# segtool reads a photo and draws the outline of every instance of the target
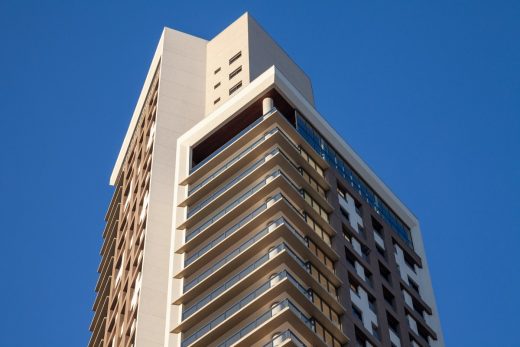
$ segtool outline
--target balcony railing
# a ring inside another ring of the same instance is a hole
[[[287,279],[294,284],[297,289],[309,299],[311,295],[309,291],[304,287],[288,272],[284,270],[276,275],[268,281],[263,284],[245,297],[237,302],[232,306],[221,314],[199,329],[183,341],[182,345],[187,346],[219,325],[238,311],[252,302],[261,295],[281,281]]]
[[[205,271],[189,282],[184,285],[184,293],[206,278],[229,262],[229,261],[245,251],[247,249],[253,244],[269,233],[269,231],[282,224],[286,224],[289,228],[303,243],[307,244],[306,239],[293,227],[282,217],[280,217],[265,228],[260,231],[251,238],[244,242],[240,246],[229,253]],[[307,264],[297,256],[292,250],[288,249],[288,252],[303,264]]]
[[[217,347],[228,347],[232,345],[238,341],[243,337],[248,334],[256,328],[260,326],[283,310],[287,308],[293,312],[305,325],[314,332],[315,331],[315,327],[313,319],[308,317],[292,303],[289,299],[285,299],[279,303],[273,306],[273,307],[243,328],[238,332],[223,342]]]
[[[259,207],[254,210],[254,211],[247,215],[238,222],[221,234],[198,251],[189,257],[184,260],[184,266],[186,267],[205,254],[219,243],[227,238],[232,235],[244,225],[254,218],[263,211],[267,209],[268,203],[264,203]],[[281,199],[281,194],[277,197],[273,198],[273,203]]]
[[[190,307],[184,310],[182,314],[183,320],[187,319],[196,312],[205,306],[236,283],[251,273],[277,254],[285,250],[306,272],[310,273],[308,263],[303,260],[290,248],[283,242],[272,249],[266,254],[227,281]],[[307,295],[310,292],[302,286],[292,277],[288,274],[289,280],[303,293]]]
[[[207,205],[217,197],[227,190],[236,183],[267,161],[267,158],[270,153],[267,156],[257,161],[238,176],[234,178],[222,187],[210,195],[202,201],[196,205],[192,207],[188,207],[188,211],[187,214],[188,218]]]
[[[239,138],[253,128],[258,124],[264,120],[276,111],[276,108],[273,108],[264,115],[256,120],[237,134],[214,152],[207,157],[196,165],[190,169],[190,174],[198,169],[217,155],[223,151],[227,148]]]
[[[228,190],[236,183],[246,176],[252,172],[261,165],[266,162],[272,157],[278,154],[280,154],[295,168],[298,170],[300,169],[290,160],[286,154],[277,147],[269,152],[262,158],[257,161],[238,176],[234,178],[202,201],[196,205],[192,207],[188,207],[187,217],[190,218],[191,216],[210,203],[223,193]]]
[[[302,190],[287,177],[279,168],[268,175],[261,181],[241,195],[241,196],[228,205],[223,209],[186,235],[185,237],[186,243],[192,239],[215,222],[244,201],[258,191],[276,177],[280,176],[284,177],[289,184],[298,192],[302,195]]]
[[[273,337],[271,341],[264,345],[263,347],[275,347],[280,345],[284,342],[288,340],[290,340],[298,347],[307,347],[300,338],[296,335],[289,329],[282,332],[277,335],[278,336]]]
[[[188,234],[186,234],[186,243],[192,239],[204,230],[211,225],[217,220],[225,215],[231,210],[255,193],[263,187],[272,179],[279,175],[278,170],[266,176],[262,181],[261,181],[244,193],[230,204],[216,214],[210,218],[200,226],[196,228]]]
[[[285,250],[301,266],[309,273],[309,269],[306,262],[301,259],[297,254],[292,251],[284,241],[275,247],[269,250],[269,252],[261,257],[217,288],[211,292],[198,302],[183,312],[183,319],[185,319],[204,306],[233,285],[254,271],[279,253]],[[198,284],[202,279],[197,282]],[[193,287],[194,284],[189,287]]]

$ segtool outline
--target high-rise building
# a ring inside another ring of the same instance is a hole
[[[247,13],[209,41],[170,29],[164,30],[110,179],[115,189],[106,217],[93,317],[89,346],[188,347],[227,346],[423,346],[444,345],[418,221],[315,109],[310,79]]]

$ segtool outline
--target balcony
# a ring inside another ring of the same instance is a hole
[[[310,194],[313,199],[329,213],[333,210],[331,206],[322,194],[319,193],[304,177],[301,170],[278,145],[267,153],[264,154],[255,162],[238,175],[218,188],[218,189],[202,199],[188,199],[193,206],[188,206],[187,220],[182,224],[190,225],[195,223],[208,216],[209,213],[233,198],[236,192],[242,191],[253,184],[260,177],[275,169],[280,169],[290,182],[294,182],[294,188],[299,191],[300,187]],[[182,203],[180,206],[186,203]]]
[[[207,219],[192,230],[188,230],[186,236],[186,243],[182,245],[176,252],[180,252],[185,251],[189,248],[187,244],[195,245],[200,243],[218,231],[224,229],[244,212],[253,209],[259,208],[264,203],[257,203],[260,201],[264,201],[265,197],[283,190],[285,195],[293,201],[299,201],[303,200],[300,192],[297,186],[280,170],[276,170],[250,188],[236,199],[221,210]],[[304,211],[315,219],[320,218],[318,213],[310,206],[303,202]],[[335,232],[330,225],[323,220],[319,220],[320,226],[330,235],[334,235]],[[188,227],[191,223],[184,222],[178,228]],[[205,238],[201,237],[205,234]]]
[[[262,296],[266,292],[277,285],[280,281],[287,280],[290,282],[304,295],[310,300],[310,292],[303,286],[288,272],[285,270],[274,276],[247,295],[247,296],[236,302],[229,308],[225,311],[200,328],[183,341],[183,345],[189,344],[202,336],[229,318],[238,311]],[[187,310],[183,312],[183,320],[187,319],[189,316],[189,312],[194,312],[191,310]]]
[[[294,273],[306,283],[326,302],[340,315],[345,309],[338,303],[337,297],[333,296],[319,283],[310,275],[307,262],[303,261],[284,241],[275,247],[268,246],[281,237],[295,247],[299,252],[303,252],[307,249],[301,238],[288,228],[287,223],[281,223],[248,249],[217,269],[212,269],[211,276],[205,275],[203,279],[194,278],[188,285],[189,289],[180,297],[173,304],[181,304],[198,300],[185,310],[184,316],[187,318],[196,314],[200,317],[204,317],[205,312],[210,313],[227,301],[233,299],[245,287],[250,285],[267,273],[269,273],[279,265],[284,264]],[[214,286],[236,268],[238,264],[243,263],[258,254],[263,254],[247,266],[207,293],[207,289]],[[338,277],[331,279],[340,283]],[[330,270],[327,276],[331,276]]]
[[[315,319],[310,317],[294,303],[298,302],[306,310],[315,312],[317,308],[308,300],[307,295],[298,289],[287,279],[282,279],[277,284],[266,291],[257,298],[232,314],[229,318],[220,322],[211,329],[205,328],[199,329],[181,343],[182,347],[189,347],[207,346],[217,340],[218,347],[235,346],[252,346],[256,342],[261,341],[266,335],[270,335],[283,324],[290,322],[291,326],[313,346],[327,346],[323,340],[316,334]],[[332,325],[321,324],[327,328],[330,334],[343,343],[349,341],[341,331]],[[223,341],[218,341],[220,337],[245,321],[249,322],[230,337],[224,337]],[[277,303],[269,304],[272,300],[276,300],[281,293],[286,293],[289,297]],[[257,312],[264,312],[251,321],[249,317]]]
[[[182,185],[190,184],[189,195],[194,193],[207,183],[219,176],[224,171],[230,169],[236,162],[240,161],[251,153],[270,137],[278,133],[279,137],[285,137],[285,143],[290,144],[293,148],[299,154],[301,147],[317,163],[324,169],[330,167],[323,159],[314,152],[310,146],[296,130],[281,114],[278,110],[274,109],[254,122],[221,147],[191,170],[189,175],[181,181]],[[319,182],[324,184],[323,187],[328,190],[329,186],[321,175],[314,170],[306,160],[302,160],[302,166]],[[277,127],[277,130],[271,129],[272,134],[267,134],[269,128]],[[220,164],[223,162],[227,162],[221,168]],[[239,153],[236,157],[233,153]],[[228,161],[231,156],[232,160]]]
[[[323,240],[321,235],[317,234],[306,222],[302,213],[282,194],[278,193],[267,201],[259,206],[251,212],[243,217],[216,236],[210,241],[188,257],[186,257],[184,262],[185,268],[190,267],[197,269],[204,265],[206,261],[200,258],[207,256],[211,259],[226,251],[232,245],[245,234],[257,229],[268,220],[273,220],[281,216],[286,217],[294,227],[311,240],[321,249],[334,261],[339,259],[337,253],[332,249],[330,245]],[[186,253],[195,248],[193,242],[189,242],[176,251]]]
[[[270,340],[271,341],[261,347],[277,347],[281,346],[294,347],[307,347],[303,341],[295,334],[289,329],[278,334]]]
[[[263,250],[269,243],[274,241],[278,237],[282,237],[293,245],[297,249],[300,254],[306,254],[316,268],[323,274],[337,287],[341,284],[339,278],[314,254],[308,250],[308,243],[303,234],[297,230],[283,217],[279,217],[277,220],[273,221],[265,228],[243,243],[232,251],[228,251],[224,257],[216,261],[212,266],[196,276],[195,278],[188,281],[184,286],[184,292],[187,292],[195,286],[219,270],[224,267],[228,268],[228,263],[241,264]],[[201,269],[202,263],[197,266],[197,264],[184,269],[175,276],[177,278],[186,278],[194,271],[194,267]],[[290,253],[301,262],[303,267],[306,267],[306,263],[297,256],[289,249]]]

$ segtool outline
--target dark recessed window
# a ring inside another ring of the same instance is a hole
[[[390,284],[391,284],[391,274],[389,270],[383,265],[380,262],[379,264],[379,268],[381,276]]]
[[[215,71],[214,69],[214,74],[216,74],[220,72],[221,70],[220,66],[219,69],[218,67]]]
[[[354,305],[352,305],[352,309],[353,315],[357,317],[358,319],[362,321],[362,311]]]
[[[387,312],[387,320],[389,329],[395,333],[398,337],[400,336],[399,331],[399,323],[397,319],[393,317],[390,313]]]
[[[218,98],[214,100],[214,104],[216,104],[222,99]]]
[[[383,285],[383,296],[385,300],[389,305],[395,309],[395,298],[393,294],[385,287]]]
[[[340,211],[343,216],[348,220],[349,220],[349,213],[342,207],[340,207]]]
[[[420,294],[419,287],[419,285],[415,282],[408,276],[408,280],[409,284],[416,292],[416,293]]]
[[[219,81],[218,83],[214,85],[214,89],[217,89],[221,84]]]
[[[241,51],[238,52],[238,53],[233,56],[233,57],[229,59],[229,65],[230,65],[241,57]]]
[[[375,247],[376,247],[377,252],[384,258],[386,259],[386,252],[381,246],[376,243]]]
[[[238,68],[233,71],[229,74],[229,78],[230,80],[237,75],[242,71],[242,66],[239,66]]]
[[[229,90],[229,95],[231,95],[236,91],[242,86],[242,81],[239,82],[231,88]]]

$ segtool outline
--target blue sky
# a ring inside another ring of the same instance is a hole
[[[447,346],[518,346],[520,267],[518,257],[520,218],[520,1],[204,1],[135,2],[69,1],[30,2],[1,0],[0,5],[0,44],[1,158],[0,182],[3,249],[0,256],[2,311],[0,322],[0,346],[82,346],[87,345],[104,214],[112,193],[108,179],[163,26],[168,26],[210,39],[247,9],[312,78],[317,108],[420,219]]]

